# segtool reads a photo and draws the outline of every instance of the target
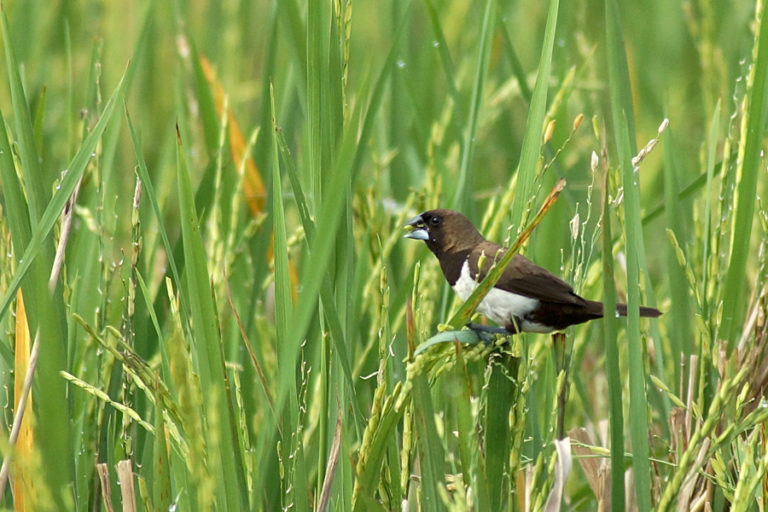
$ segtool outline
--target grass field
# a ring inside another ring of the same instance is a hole
[[[766,510],[768,503],[767,235],[765,133],[768,104],[768,28],[762,26],[764,2],[751,2],[423,0],[50,2],[3,1],[0,117],[0,361],[2,415],[0,505],[7,510],[640,510]],[[435,206],[463,211],[491,241],[514,245],[590,299],[656,306],[665,313],[657,320],[611,317],[568,329],[563,337],[528,333],[487,347],[462,328],[472,311],[455,298],[425,244],[402,238],[405,219]],[[552,205],[545,200],[562,177],[567,183]]]

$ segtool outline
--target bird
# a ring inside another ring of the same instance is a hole
[[[552,273],[519,254],[515,254],[495,285],[485,296],[477,307],[478,312],[502,327],[468,325],[475,330],[513,335],[520,332],[546,333],[563,330],[567,327],[603,317],[604,311],[602,302],[585,299],[574,292],[572,286]],[[466,300],[487,274],[494,262],[502,257],[507,248],[485,239],[466,216],[456,211],[444,209],[426,211],[407,221],[405,237],[423,241],[437,258],[445,278],[462,301]],[[653,307],[639,306],[640,317],[658,317],[663,313]],[[616,313],[623,316],[627,315],[627,304],[616,305]]]

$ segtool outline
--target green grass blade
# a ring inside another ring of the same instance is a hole
[[[301,14],[297,0],[287,0],[277,2],[278,15],[282,17],[284,25],[289,33],[288,39],[294,58],[293,62],[297,63],[301,76],[297,83],[303,84],[307,84],[308,65],[307,61],[306,42],[306,26]],[[306,93],[302,92],[298,95],[303,102],[306,96]]]
[[[438,487],[443,486],[445,473],[444,452],[441,439],[437,432],[434,417],[434,408],[425,374],[421,373],[413,378],[413,396],[414,412],[418,441],[421,476],[420,489],[422,506],[427,510],[443,510],[444,506],[438,495]]]
[[[462,476],[465,486],[475,485],[478,491],[478,505],[484,510],[490,507],[490,498],[488,492],[486,465],[479,463],[477,468],[473,467],[473,462],[478,458],[479,442],[472,411],[471,399],[472,395],[472,390],[470,378],[463,352],[463,348],[459,343],[455,343],[456,356],[455,379],[460,392],[456,398],[457,434],[459,446],[459,457],[461,465]]]
[[[526,210],[533,195],[539,157],[543,138],[544,124],[547,108],[547,97],[551,71],[554,42],[556,33],[559,4],[559,0],[550,0],[544,37],[536,81],[528,111],[522,145],[520,160],[517,171],[518,175],[514,199],[512,204],[511,217],[518,227],[519,233],[522,229],[525,223]]]
[[[341,364],[345,380],[353,397],[356,395],[355,391],[351,365],[342,326],[333,296],[332,284],[329,276],[325,274],[320,290],[323,309],[337,356]],[[297,170],[289,151],[282,132],[279,128],[276,128],[275,133],[280,151],[291,185],[302,226],[306,234],[306,241],[311,247],[315,234],[315,227]],[[356,397],[352,402],[356,420],[363,418],[359,409]]]
[[[462,122],[462,116],[460,108],[460,98],[458,88],[456,84],[457,80],[455,66],[451,57],[448,43],[436,9],[434,4],[434,0],[425,0],[425,7],[430,20],[442,66],[444,71],[450,96],[454,102],[457,113],[453,116],[454,122],[457,125]]]
[[[741,331],[746,295],[744,288],[755,207],[757,200],[757,183],[763,159],[762,150],[768,106],[768,29],[765,25],[765,13],[764,4],[758,2],[756,16],[759,33],[755,39],[747,87],[745,127],[740,143],[737,175],[739,176],[735,198],[735,211],[732,240],[728,269],[724,285],[721,336],[728,341],[729,349],[733,347]]]
[[[29,206],[29,214],[32,225],[37,224],[40,217],[43,213],[45,202],[48,195],[47,191],[52,178],[49,176],[47,180],[42,173],[30,110],[22,83],[18,64],[11,40],[10,31],[5,7],[0,5],[0,27],[2,31],[6,60],[16,131],[16,135],[19,139],[19,157],[26,187]]]
[[[45,115],[45,107],[46,89],[43,88],[35,114],[34,121],[33,131],[36,148],[38,152],[42,151],[42,146],[43,126]]]
[[[344,22],[340,19],[342,4],[311,0],[307,5],[306,36],[307,68],[306,94],[307,112],[307,166],[315,215],[319,214],[326,195],[330,174],[326,171],[331,168],[336,158],[340,134],[343,129],[343,78],[340,52],[344,42],[339,32]],[[342,347],[341,364],[345,374],[350,369],[344,338],[343,328],[347,282],[350,255],[349,215],[342,213],[330,262],[321,285],[321,295],[323,307],[330,306],[333,312],[325,317],[330,319],[334,330],[332,338],[321,335],[319,353],[319,385],[317,390],[318,406],[322,412],[317,420],[318,437],[316,493],[320,495],[325,473],[325,463],[328,459],[331,426],[335,423],[332,417],[335,408],[331,405],[332,372],[339,362],[339,358],[331,357],[331,346]],[[344,194],[342,212],[351,210],[351,198]],[[278,159],[277,144],[273,158]]]
[[[490,50],[495,21],[496,4],[495,0],[486,0],[485,5],[479,43],[479,50],[474,77],[469,113],[463,139],[461,161],[452,204],[453,209],[468,211],[471,204],[472,176],[473,157],[477,132],[478,122],[490,58]]]
[[[486,456],[485,473],[488,484],[488,491],[490,498],[491,510],[501,510],[508,494],[509,479],[514,479],[516,475],[508,475],[510,439],[510,410],[515,402],[517,373],[520,360],[508,354],[503,354],[498,360],[492,362],[486,395],[485,428],[485,452]]]
[[[327,33],[330,22],[330,3],[322,1],[309,1],[308,5],[307,22],[307,90],[308,146],[308,158],[309,174],[312,180],[311,189],[317,215],[322,202],[324,183],[328,175],[322,170],[330,168],[331,158],[331,147],[325,142],[331,125],[327,110],[330,82],[329,69],[329,42]]]
[[[611,469],[610,479],[611,485],[610,493],[612,510],[623,510],[625,501],[624,480],[624,432],[622,395],[623,383],[619,367],[618,330],[619,320],[613,315],[608,314],[603,317],[603,336],[605,351],[605,365],[609,394],[609,406]],[[606,168],[603,176],[602,215],[602,231],[601,235],[602,247],[603,297],[604,311],[614,311],[616,307],[616,295],[613,262],[610,201],[608,172]]]
[[[637,170],[633,166],[632,159],[636,152],[634,124],[629,76],[617,4],[616,0],[605,0],[606,35],[611,111],[619,162],[622,172],[622,184],[624,189],[625,231],[627,242],[627,328],[630,401],[630,433],[632,444],[636,499],[639,512],[651,511],[650,465],[649,461],[650,451],[648,437],[648,406],[646,392],[646,383],[642,341],[640,335],[640,274],[644,267],[641,215]]]
[[[510,61],[510,65],[520,88],[523,98],[528,102],[530,102],[532,97],[532,92],[528,84],[524,69],[515,49],[510,32],[507,24],[502,22],[502,35],[506,49],[505,53]]]
[[[60,183],[56,192],[46,207],[38,223],[34,225],[29,243],[25,249],[13,278],[10,282],[0,305],[0,318],[4,315],[10,303],[14,298],[20,283],[30,266],[41,250],[45,240],[54,226],[79,180],[85,171],[93,153],[107,125],[111,121],[115,107],[122,93],[124,80],[121,80],[107,103],[99,120],[87,137],[68,167],[68,171]]]
[[[651,511],[650,478],[650,451],[648,439],[648,406],[646,392],[646,377],[644,352],[640,332],[640,318],[639,314],[640,300],[640,269],[639,254],[642,250],[640,205],[638,183],[638,176],[631,161],[628,125],[625,120],[618,127],[618,144],[622,170],[622,180],[625,197],[626,236],[627,242],[627,336],[628,343],[630,430],[632,444],[635,491],[640,511]]]
[[[693,198],[695,193],[706,186],[708,177],[711,178],[719,175],[722,170],[722,161],[715,165],[712,161],[711,175],[706,170],[688,183],[688,185],[681,189],[677,195],[675,200],[679,201]],[[663,213],[665,209],[665,201],[661,200],[656,206],[649,208],[646,207],[646,212],[643,217],[643,225],[647,225],[657,217]]]
[[[37,422],[35,430],[36,440],[29,449],[37,449],[44,465],[44,478],[40,478],[40,488],[54,503],[41,500],[39,507],[60,508],[70,506],[71,501],[65,491],[72,482],[72,464],[67,455],[71,449],[67,425],[66,390],[58,372],[66,367],[65,339],[61,301],[51,297],[48,284],[50,269],[53,258],[51,252],[45,251],[28,266],[29,274],[24,282],[23,295],[27,313],[27,323],[33,338],[37,332],[40,337],[40,354],[34,381],[46,392],[36,398],[35,411],[46,418],[48,422]],[[8,142],[4,119],[0,116],[0,176],[8,221],[16,257],[24,247],[31,247],[29,220],[25,197],[18,180],[10,146]],[[14,368],[14,354],[10,351],[18,349],[5,340],[0,349],[5,368]],[[14,291],[8,300],[13,300],[16,295]],[[37,246],[45,245],[41,240]],[[26,414],[31,414],[29,406]]]
[[[137,161],[136,171],[156,218],[158,229],[169,264],[174,282],[178,283],[182,283],[182,277],[177,266],[173,249],[163,222],[163,215],[159,205],[156,192],[148,171],[143,152],[141,140],[137,134],[130,116],[126,108],[125,115],[128,125],[135,156]],[[180,298],[182,311],[189,312],[186,303],[186,299],[183,295]]]
[[[274,95],[272,92],[272,142],[273,152],[272,207],[274,243],[275,291],[275,317],[276,337],[278,345],[278,364],[281,370],[289,368],[294,370],[295,363],[290,345],[286,343],[289,339],[289,322],[293,315],[293,306],[291,300],[291,285],[289,273],[289,266],[282,184],[274,111]],[[289,397],[283,416],[283,427],[285,432],[298,432],[291,437],[292,451],[289,460],[289,485],[293,490],[289,498],[294,500],[286,505],[301,510],[309,509],[306,498],[307,481],[303,461],[303,445],[298,439],[299,425],[299,410],[295,380],[292,375],[287,381],[279,384],[288,389]]]
[[[205,252],[184,152],[179,134],[177,150],[177,181],[184,253],[187,294],[195,333],[193,349],[197,356],[204,401],[204,410],[208,425],[207,438],[209,444],[216,438],[220,444],[219,451],[214,450],[214,445],[209,446],[208,470],[216,479],[216,494],[220,507],[230,509],[246,508],[248,503],[244,487],[244,477],[238,469],[242,455],[230,429],[236,428],[227,391],[229,387],[217,324],[217,314],[213,303],[207,266],[208,258]]]
[[[677,335],[670,337],[672,362],[675,373],[675,382],[679,382],[680,356],[687,358],[692,352],[693,336],[691,329],[691,320],[693,313],[690,301],[690,291],[684,269],[680,265],[673,247],[667,249],[667,268],[675,270],[669,272],[669,287],[673,304],[669,312],[672,324],[676,325]],[[677,239],[686,241],[690,239],[687,226],[684,222],[685,216],[682,205],[676,198],[678,191],[678,178],[680,171],[676,161],[679,149],[676,145],[672,130],[668,129],[664,136],[664,186],[666,217],[667,225],[675,234]]]
[[[159,512],[168,510],[171,504],[171,479],[168,452],[165,433],[165,425],[162,408],[159,404],[155,406],[155,414],[152,459],[152,473],[151,477],[152,493],[152,503],[155,511]]]
[[[0,110],[0,179],[4,201],[3,208],[10,232],[13,247],[20,249],[28,246],[31,237],[30,230],[29,215],[25,196],[20,182],[16,173],[16,168],[11,147],[6,129],[4,117]],[[14,358],[10,344],[0,343],[0,354],[8,368],[13,367]]]
[[[632,157],[636,154],[636,136],[634,124],[634,115],[632,99],[632,93],[629,80],[629,71],[626,58],[621,22],[619,18],[618,5],[615,0],[604,0],[606,31],[606,50],[608,62],[609,94],[614,124],[621,119],[622,114],[626,119],[630,144],[629,149]]]
[[[288,339],[289,327],[289,319],[293,311],[290,294],[291,284],[290,285],[285,219],[282,189],[282,181],[280,171],[280,162],[278,156],[278,147],[274,113],[274,95],[272,90],[272,117],[273,173],[272,194],[274,247],[275,283],[275,328],[278,342]],[[278,364],[292,366],[294,361],[284,356]],[[279,343],[281,353],[288,347],[286,343]]]
[[[372,421],[367,425],[360,451],[360,460],[356,468],[357,473],[352,500],[353,510],[358,511],[367,510],[366,505],[378,503],[375,499],[375,492],[378,486],[384,459],[397,425],[404,413],[410,399],[403,394],[402,389],[398,384],[390,397],[383,401],[383,403],[375,404],[377,408],[371,411]],[[407,415],[405,421],[410,421]]]
[[[481,338],[472,330],[463,330],[442,331],[436,334],[419,345],[413,355],[418,355],[435,345],[446,343],[454,343],[456,342],[473,345],[482,342]]]
[[[29,243],[31,235],[31,230],[25,195],[17,176],[16,169],[2,111],[0,111],[0,178],[2,182],[2,190],[5,201],[4,206],[4,213],[7,218],[13,240],[14,247],[20,249],[26,247]]]
[[[213,93],[203,70],[202,62],[192,38],[189,38],[190,44],[190,61],[193,68],[197,90],[197,96],[200,108],[200,114],[206,148],[211,159],[215,159],[220,147],[220,141],[221,121],[217,113]],[[222,112],[222,119],[226,116],[227,112]]]

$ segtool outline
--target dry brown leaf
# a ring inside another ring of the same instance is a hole
[[[106,463],[96,463],[96,469],[99,479],[104,507],[107,512],[113,512],[110,481],[109,478],[109,471]]]
[[[123,512],[136,512],[136,497],[134,483],[134,475],[132,469],[132,463],[130,459],[125,459],[117,462],[117,474],[120,487]]]

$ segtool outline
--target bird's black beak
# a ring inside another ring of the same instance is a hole
[[[424,228],[424,221],[420,215],[408,220],[404,227],[407,229],[412,229],[404,235],[407,238],[426,241],[429,240],[429,235],[428,231]]]

